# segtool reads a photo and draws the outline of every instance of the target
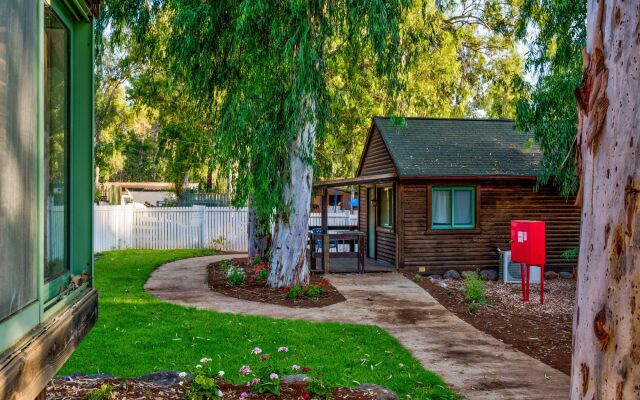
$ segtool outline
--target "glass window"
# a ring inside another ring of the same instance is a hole
[[[385,227],[393,227],[393,190],[390,186],[385,188],[379,188],[377,193],[378,203],[378,226]]]
[[[19,0],[0,0],[0,322],[36,300],[35,256],[36,220],[37,203],[36,196],[36,186],[37,80],[37,9],[34,2]]]
[[[475,189],[471,187],[440,187],[432,189],[432,228],[471,228],[475,227]]]
[[[69,269],[67,250],[68,235],[67,231],[68,209],[68,166],[69,108],[69,43],[70,39],[69,30],[50,7],[45,7],[45,52],[44,91],[45,181],[45,266],[44,271],[45,281],[49,281],[66,273]]]

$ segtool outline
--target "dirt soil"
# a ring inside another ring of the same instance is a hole
[[[576,284],[574,279],[563,279],[545,280],[545,297],[543,306],[539,302],[539,285],[530,284],[530,303],[522,302],[520,285],[490,281],[486,283],[486,295],[490,304],[479,306],[475,314],[470,314],[467,304],[464,300],[464,281],[444,280],[437,284],[424,277],[417,283],[449,310],[465,321],[482,331],[547,364],[567,374],[571,372],[572,323]],[[411,280],[415,277],[407,275]]]
[[[323,307],[345,301],[345,297],[332,285],[321,277],[314,275],[311,276],[310,284],[322,284],[326,286],[323,294],[316,297],[308,297],[304,296],[296,299],[290,299],[285,291],[278,289],[268,287],[265,281],[257,281],[254,277],[253,271],[247,265],[247,258],[239,258],[230,260],[231,264],[240,269],[244,270],[246,279],[243,283],[238,286],[234,286],[230,284],[221,266],[221,262],[215,263],[208,266],[208,279],[209,287],[214,291],[235,298],[252,301],[279,305],[297,308],[306,308]]]
[[[65,400],[88,399],[91,393],[105,384],[112,386],[112,399],[127,400],[151,399],[158,400],[183,400],[187,385],[156,385],[132,379],[79,379],[70,380],[60,379],[51,381],[47,387],[46,400]],[[233,385],[219,380],[218,387],[223,393],[224,399],[241,399],[241,393],[245,392],[249,395],[243,400],[260,399],[299,400],[304,398],[305,388],[303,383],[281,384],[282,394],[278,397],[268,394],[252,394],[248,387],[243,385]],[[336,388],[333,392],[332,400],[373,400],[377,398],[375,393],[362,389]]]

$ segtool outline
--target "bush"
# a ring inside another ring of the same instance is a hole
[[[567,260],[574,260],[578,258],[579,252],[579,248],[574,248],[564,251],[561,255],[561,257]]]
[[[228,281],[231,285],[236,286],[238,286],[243,283],[245,279],[245,275],[243,271],[232,266],[228,269],[227,274]]]
[[[257,272],[255,275],[255,279],[258,281],[265,281],[268,277],[269,272],[268,269],[264,268],[259,268],[258,270],[257,268]]]
[[[287,297],[293,299],[300,298],[304,296],[309,297],[318,297],[322,295],[326,291],[327,281],[323,280],[317,284],[313,284],[302,286],[298,284],[292,286],[283,290],[287,293]]]
[[[488,302],[486,297],[485,288],[485,283],[478,275],[474,274],[469,274],[465,276],[465,302],[473,304],[485,304]]]
[[[112,385],[108,384],[104,384],[98,389],[96,389],[88,393],[87,398],[89,400],[107,400],[111,398],[113,389]]]

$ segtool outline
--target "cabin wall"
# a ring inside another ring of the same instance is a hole
[[[550,188],[542,188],[537,192],[533,191],[533,182],[519,181],[506,182],[494,181],[418,181],[409,183],[402,183],[403,203],[399,210],[403,228],[401,233],[399,260],[401,267],[427,267],[427,271],[440,272],[450,269],[460,270],[498,268],[499,262],[497,247],[504,250],[510,248],[510,221],[516,219],[546,220],[547,256],[547,270],[571,270],[575,265],[575,261],[566,260],[561,257],[561,252],[579,246],[580,216],[580,209],[573,206],[574,198],[565,199],[557,194]],[[476,186],[476,229],[431,230],[431,216],[430,193],[432,185],[439,186]]]
[[[361,165],[358,176],[373,175],[391,173],[395,173],[395,167],[390,155],[377,128],[375,127],[368,144],[365,149],[365,152],[361,161]]]
[[[396,265],[396,247],[397,249],[396,231],[398,227],[397,223],[394,223],[394,229],[379,227],[376,220],[375,245],[375,260],[383,261],[392,265]],[[358,190],[359,196],[359,220],[358,229],[367,234],[368,241],[368,222],[367,218],[369,205],[368,193],[367,188],[376,188],[376,185],[361,185]],[[388,182],[383,186],[389,186]],[[396,197],[397,200],[397,192]]]

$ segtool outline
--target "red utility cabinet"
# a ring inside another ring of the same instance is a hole
[[[546,254],[545,221],[512,220],[511,223],[511,258],[513,262],[520,263],[521,274],[522,278],[522,301],[529,301],[529,291],[530,267],[536,267],[540,268],[540,301],[542,305],[544,301],[544,266],[546,262]]]
[[[511,223],[511,257],[513,262],[522,263],[539,266],[546,264],[546,250],[545,227],[545,221],[512,220]]]

